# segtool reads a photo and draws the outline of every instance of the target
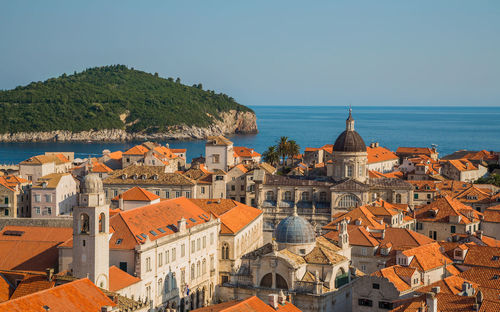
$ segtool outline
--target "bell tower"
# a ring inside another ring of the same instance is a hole
[[[73,259],[72,263],[73,275],[78,278],[83,278],[87,277],[97,286],[105,289],[109,289],[109,207],[106,203],[105,199],[105,195],[101,179],[96,174],[88,174],[82,182],[79,197],[79,205],[73,209]]]

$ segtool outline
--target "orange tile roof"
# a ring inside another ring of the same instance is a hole
[[[484,213],[484,220],[482,221],[489,222],[500,223],[500,205],[498,205],[496,206],[490,207],[485,210]]]
[[[403,254],[408,257],[413,257],[409,265],[411,267],[413,267],[423,271],[426,271],[437,268],[446,264],[452,264],[453,261],[441,253],[440,249],[440,245],[436,242],[409,249],[402,251]]]
[[[467,224],[479,221],[480,217],[482,214],[473,209],[469,206],[463,204],[459,201],[448,196],[439,198],[430,204],[421,207],[415,210],[416,218],[419,221],[431,222],[450,223],[450,216],[460,216],[460,224]]]
[[[476,311],[474,308],[475,300],[476,302],[475,296],[463,296],[443,293],[441,292],[435,295],[437,301],[437,311],[442,312],[471,312]],[[429,311],[426,304],[426,294],[420,296],[402,300],[395,302],[398,306],[390,311],[397,312],[408,312]],[[424,310],[420,310],[421,307]]]
[[[92,165],[91,172],[98,173],[108,173],[114,171],[103,163],[95,162]]]
[[[123,193],[116,196],[112,199],[114,201],[118,201],[120,197],[122,197],[124,201],[147,201],[149,202],[157,199],[161,197],[144,189],[140,187],[136,186],[128,190]]]
[[[0,274],[0,303],[1,303],[10,299],[11,296],[14,291],[13,287],[8,281],[8,280],[3,277],[1,273]]]
[[[193,310],[193,312],[259,312],[300,312],[301,310],[296,307],[291,303],[287,302],[283,305],[280,304],[277,309],[272,308],[272,307],[261,300],[257,296],[253,296],[243,300],[236,300],[222,303],[198,309]]]
[[[117,160],[121,160],[122,158],[123,152],[121,151],[114,151],[116,152],[112,152],[108,154],[109,158],[112,159]]]
[[[355,246],[363,246],[374,247],[379,245],[379,241],[374,238],[363,226],[358,226],[349,224],[347,227],[349,238],[349,244]],[[331,241],[338,242],[339,237],[339,233],[337,229],[329,231],[322,236]]]
[[[326,144],[320,148],[327,152],[331,154],[333,153],[333,144]]]
[[[419,154],[430,155],[433,153],[431,149],[430,148],[420,147],[398,147],[397,151],[396,149],[396,154],[412,154],[417,155]]]
[[[144,155],[147,151],[148,153],[149,149],[142,145],[136,145],[125,152],[121,154],[124,155],[134,155],[138,156],[139,155]]]
[[[44,290],[51,288],[55,286],[55,279],[49,280],[46,274],[26,274],[20,283],[16,288],[10,299],[12,300],[21,297],[35,293]]]
[[[46,242],[62,242],[73,236],[73,228],[52,227],[30,226],[26,226],[6,225],[0,232],[0,241],[23,241]],[[13,232],[23,232],[21,233],[11,233]]]
[[[461,171],[465,171],[478,170],[478,169],[473,163],[466,159],[459,159],[455,160],[448,160],[444,162],[447,162],[458,170]]]
[[[60,154],[52,154],[50,155],[40,155],[34,156],[28,159],[21,162],[20,164],[25,165],[39,165],[53,162],[58,165],[61,164],[69,162],[69,161],[64,155]]]
[[[422,293],[431,292],[432,288],[437,286],[440,287],[440,292],[448,294],[459,294],[462,290],[462,286],[464,282],[468,282],[476,289],[479,285],[476,283],[467,280],[459,276],[450,276],[443,279],[424,287],[418,289],[418,292]]]
[[[392,160],[397,160],[398,156],[394,153],[388,149],[380,146],[376,147],[372,147],[368,146],[367,149],[367,156],[368,164],[382,162]]]
[[[236,157],[258,157],[262,155],[254,151],[254,149],[245,147],[240,147],[234,146],[233,149],[235,158]]]
[[[314,152],[320,150],[321,148],[306,147],[305,150],[305,152]]]
[[[476,283],[481,287],[500,290],[500,269],[495,268],[477,267],[472,267],[457,275],[467,280]]]
[[[109,291],[116,292],[122,289],[130,286],[141,281],[141,279],[137,277],[133,276],[122,270],[113,265],[109,269]]]
[[[379,240],[381,244],[389,243],[390,242],[393,246],[393,250],[403,250],[407,249],[434,243],[434,241],[426,236],[411,230],[403,228],[391,228],[389,227],[385,229],[384,239],[382,238],[380,233],[371,233],[375,238]]]
[[[4,176],[0,176],[0,184],[2,184],[12,189],[17,187],[17,186],[21,184],[28,183],[29,181],[20,177],[13,175],[8,175]]]
[[[0,304],[0,312],[37,312],[44,311],[42,307],[47,305],[52,312],[64,311],[80,312],[96,311],[100,311],[103,306],[115,306],[116,304],[111,300],[97,287],[87,278],[85,278],[38,292],[12,300]]]
[[[70,173],[52,173],[39,178],[33,185],[33,189],[39,188],[43,188],[43,183],[46,183],[46,188],[57,188],[62,177],[64,176],[68,176],[72,177]]]
[[[248,170],[243,164],[239,164],[234,167],[232,168],[236,168],[238,169],[244,173],[247,173],[248,171]]]
[[[229,146],[233,144],[231,141],[223,136],[209,136],[208,135],[206,144],[218,145]]]
[[[500,268],[500,248],[498,247],[482,246],[470,244],[466,244],[467,250],[463,264],[469,266],[480,266],[494,268]]]
[[[259,217],[263,212],[259,209],[255,208],[230,199],[222,199],[218,200],[208,199],[189,199],[195,204],[207,212],[213,214],[217,217],[219,217],[222,224],[221,225],[220,234],[235,234]]]
[[[418,270],[414,268],[402,267],[398,265],[394,265],[386,268],[384,268],[371,274],[373,276],[383,277],[390,281],[394,285],[398,291],[403,292],[408,290],[412,288],[410,284],[408,284],[407,280],[411,280],[411,276]],[[409,278],[406,280],[404,279]]]
[[[376,216],[369,211],[366,206],[360,206],[350,211],[343,213],[339,213],[333,216],[332,217],[333,221],[328,224],[323,228],[327,229],[331,229],[335,224],[341,222],[344,218],[349,223],[354,225],[357,220],[361,221],[361,225],[366,227],[367,226],[373,229],[384,229],[385,225],[377,221]]]

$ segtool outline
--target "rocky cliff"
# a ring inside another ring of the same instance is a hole
[[[74,133],[69,131],[29,132],[8,133],[0,134],[0,142],[28,142],[51,141],[60,141],[64,142],[73,141],[122,141],[145,140],[159,140],[176,139],[180,140],[199,139],[205,139],[209,136],[218,135],[245,134],[258,133],[256,115],[252,112],[239,112],[235,110],[231,110],[228,112],[221,113],[221,119],[215,119],[215,121],[210,127],[201,127],[181,125],[170,127],[169,131],[160,133],[129,133],[122,129],[107,129],[95,131],[86,131]]]

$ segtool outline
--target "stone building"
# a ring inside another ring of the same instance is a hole
[[[34,183],[31,192],[31,217],[36,218],[48,218],[58,216],[69,216],[72,214],[73,208],[77,203],[77,185],[75,180],[70,173],[54,173],[41,177],[38,181]]]
[[[31,214],[31,199],[30,194],[31,184],[28,180],[12,175],[8,175],[6,176],[0,176],[0,218],[5,217],[29,217]]]
[[[272,232],[279,221],[292,213],[295,206],[299,214],[309,220],[313,225],[324,226],[330,222],[332,216],[338,212],[350,210],[358,206],[364,205],[376,200],[382,199],[389,203],[406,204],[413,209],[413,186],[400,179],[394,178],[369,178],[367,164],[367,151],[365,143],[361,137],[354,129],[354,120],[350,111],[346,124],[346,130],[339,135],[333,147],[333,159],[327,162],[327,177],[321,176],[279,176],[255,171],[253,179],[255,183],[255,206],[264,210],[265,230]]]
[[[211,171],[217,169],[222,170],[226,172],[234,165],[235,157],[233,147],[233,142],[232,142],[223,136],[210,136],[207,140],[205,147],[205,151],[206,165],[207,169]]]
[[[295,212],[294,214],[281,221],[275,231],[275,241],[245,255],[242,259],[240,267],[235,269],[229,282],[220,286],[219,298],[223,300],[241,299],[254,295],[264,300],[271,294],[281,291],[289,294],[292,303],[303,311],[349,311],[351,306],[351,278],[349,264],[350,255],[349,238],[347,233],[346,224],[342,224],[342,238],[338,247],[322,237],[316,238],[315,232],[312,226]]]

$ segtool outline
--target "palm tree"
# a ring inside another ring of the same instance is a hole
[[[278,142],[277,149],[278,154],[282,157],[282,163],[284,167],[285,165],[285,158],[288,154],[288,137],[284,136],[282,136],[279,140]]]
[[[275,163],[279,163],[280,155],[278,154],[276,146],[269,146],[267,150],[263,153],[263,159],[264,161],[269,163],[274,166],[277,164]]]
[[[289,140],[287,146],[287,156],[291,158],[292,158],[292,162],[293,161],[293,157],[300,154],[300,147],[296,142],[295,140]]]

